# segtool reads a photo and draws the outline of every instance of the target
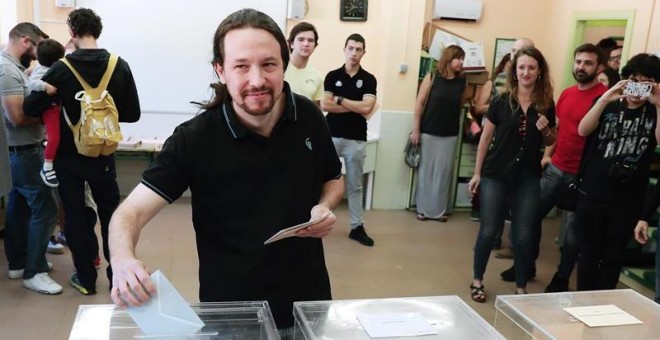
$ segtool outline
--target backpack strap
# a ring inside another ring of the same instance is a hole
[[[83,78],[68,60],[65,58],[60,59],[72,72],[82,86],[85,91],[92,92],[96,92],[92,90],[98,90],[99,94],[106,90],[110,79],[113,73],[115,68],[118,61],[118,56],[111,53],[107,68],[97,88],[92,88]]]
[[[118,61],[118,56],[111,53],[107,68],[99,84],[96,89],[102,92],[106,90],[115,68]]]

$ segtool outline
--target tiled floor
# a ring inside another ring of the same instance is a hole
[[[454,213],[446,224],[433,221],[419,222],[413,213],[402,211],[369,211],[365,213],[366,229],[375,240],[374,248],[362,246],[348,238],[347,209],[343,206],[337,210],[338,222],[335,229],[324,241],[334,298],[341,299],[442,295],[458,295],[491,324],[494,320],[495,309],[493,304],[497,294],[513,294],[514,284],[501,281],[498,274],[512,264],[511,260],[491,258],[484,282],[489,298],[486,304],[475,303],[470,300],[468,287],[472,273],[472,248],[479,224],[469,220],[467,213]],[[68,250],[65,255],[47,255],[54,266],[51,276],[65,287],[62,295],[48,296],[38,294],[23,288],[20,280],[8,280],[5,272],[0,273],[0,339],[67,339],[79,304],[106,304],[111,302],[107,293],[108,282],[100,270],[98,288],[99,294],[92,296],[83,296],[68,285],[68,278],[74,270]],[[161,269],[190,303],[198,301],[197,262],[189,201],[182,200],[165,208],[143,231],[138,249],[138,255],[152,270]],[[537,278],[529,283],[529,293],[541,293],[554,273],[560,255],[554,242],[560,218],[549,218],[544,224],[541,259],[537,263]],[[0,267],[4,271],[7,267],[5,255],[0,255]],[[1,241],[0,248],[5,249]]]

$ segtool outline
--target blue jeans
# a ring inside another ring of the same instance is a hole
[[[339,157],[343,158],[346,171],[345,180],[348,200],[350,220],[350,225],[352,229],[357,227],[363,224],[363,169],[366,156],[366,141],[362,141],[333,137],[332,139]]]
[[[474,252],[473,273],[473,279],[482,280],[486,269],[495,236],[498,228],[504,221],[504,205],[509,201],[511,212],[511,228],[514,251],[514,260],[517,288],[526,288],[528,273],[533,262],[532,254],[537,231],[540,190],[540,181],[538,176],[523,170],[518,170],[503,180],[498,180],[482,176],[480,185],[481,223]]]
[[[39,175],[43,164],[43,149],[39,147],[29,149],[10,153],[10,158],[12,181],[13,186],[8,195],[5,230],[5,250],[10,270],[24,269],[24,279],[29,279],[38,273],[47,272],[48,267],[45,255],[49,238],[53,231],[56,221],[56,206],[51,188],[45,185]]]
[[[566,194],[568,186],[571,182],[575,180],[576,175],[567,173],[556,167],[554,164],[550,163],[544,171],[540,183],[541,190],[540,195],[539,222],[537,238],[534,244],[534,261],[538,259],[541,235],[541,226],[542,220],[550,211],[562,198]],[[562,278],[569,278],[577,260],[579,252],[579,246],[577,242],[575,219],[575,213],[567,210],[566,215],[565,224],[563,229],[565,234],[563,236],[564,242],[561,253],[561,259],[558,268],[558,272]]]

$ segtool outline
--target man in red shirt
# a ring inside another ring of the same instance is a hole
[[[573,77],[577,81],[576,85],[566,88],[561,94],[556,105],[556,115],[558,131],[556,144],[546,147],[541,164],[544,170],[541,182],[540,213],[541,219],[560,201],[565,194],[569,184],[575,180],[578,175],[585,139],[578,134],[577,127],[596,99],[606,91],[607,87],[598,82],[597,77],[604,59],[601,49],[592,44],[585,44],[578,47],[574,53]],[[546,292],[568,291],[568,282],[579,252],[576,235],[575,216],[574,211],[566,211],[563,228],[564,238],[560,263],[558,269],[549,285],[545,288]],[[535,258],[538,257],[539,247],[541,236],[541,221],[539,220],[537,232],[538,236],[535,246]],[[531,268],[530,275],[535,274],[535,268]]]

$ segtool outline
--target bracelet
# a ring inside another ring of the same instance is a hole
[[[543,133],[543,137],[549,137],[551,135],[552,131],[552,130],[548,128],[547,131],[548,132]]]

